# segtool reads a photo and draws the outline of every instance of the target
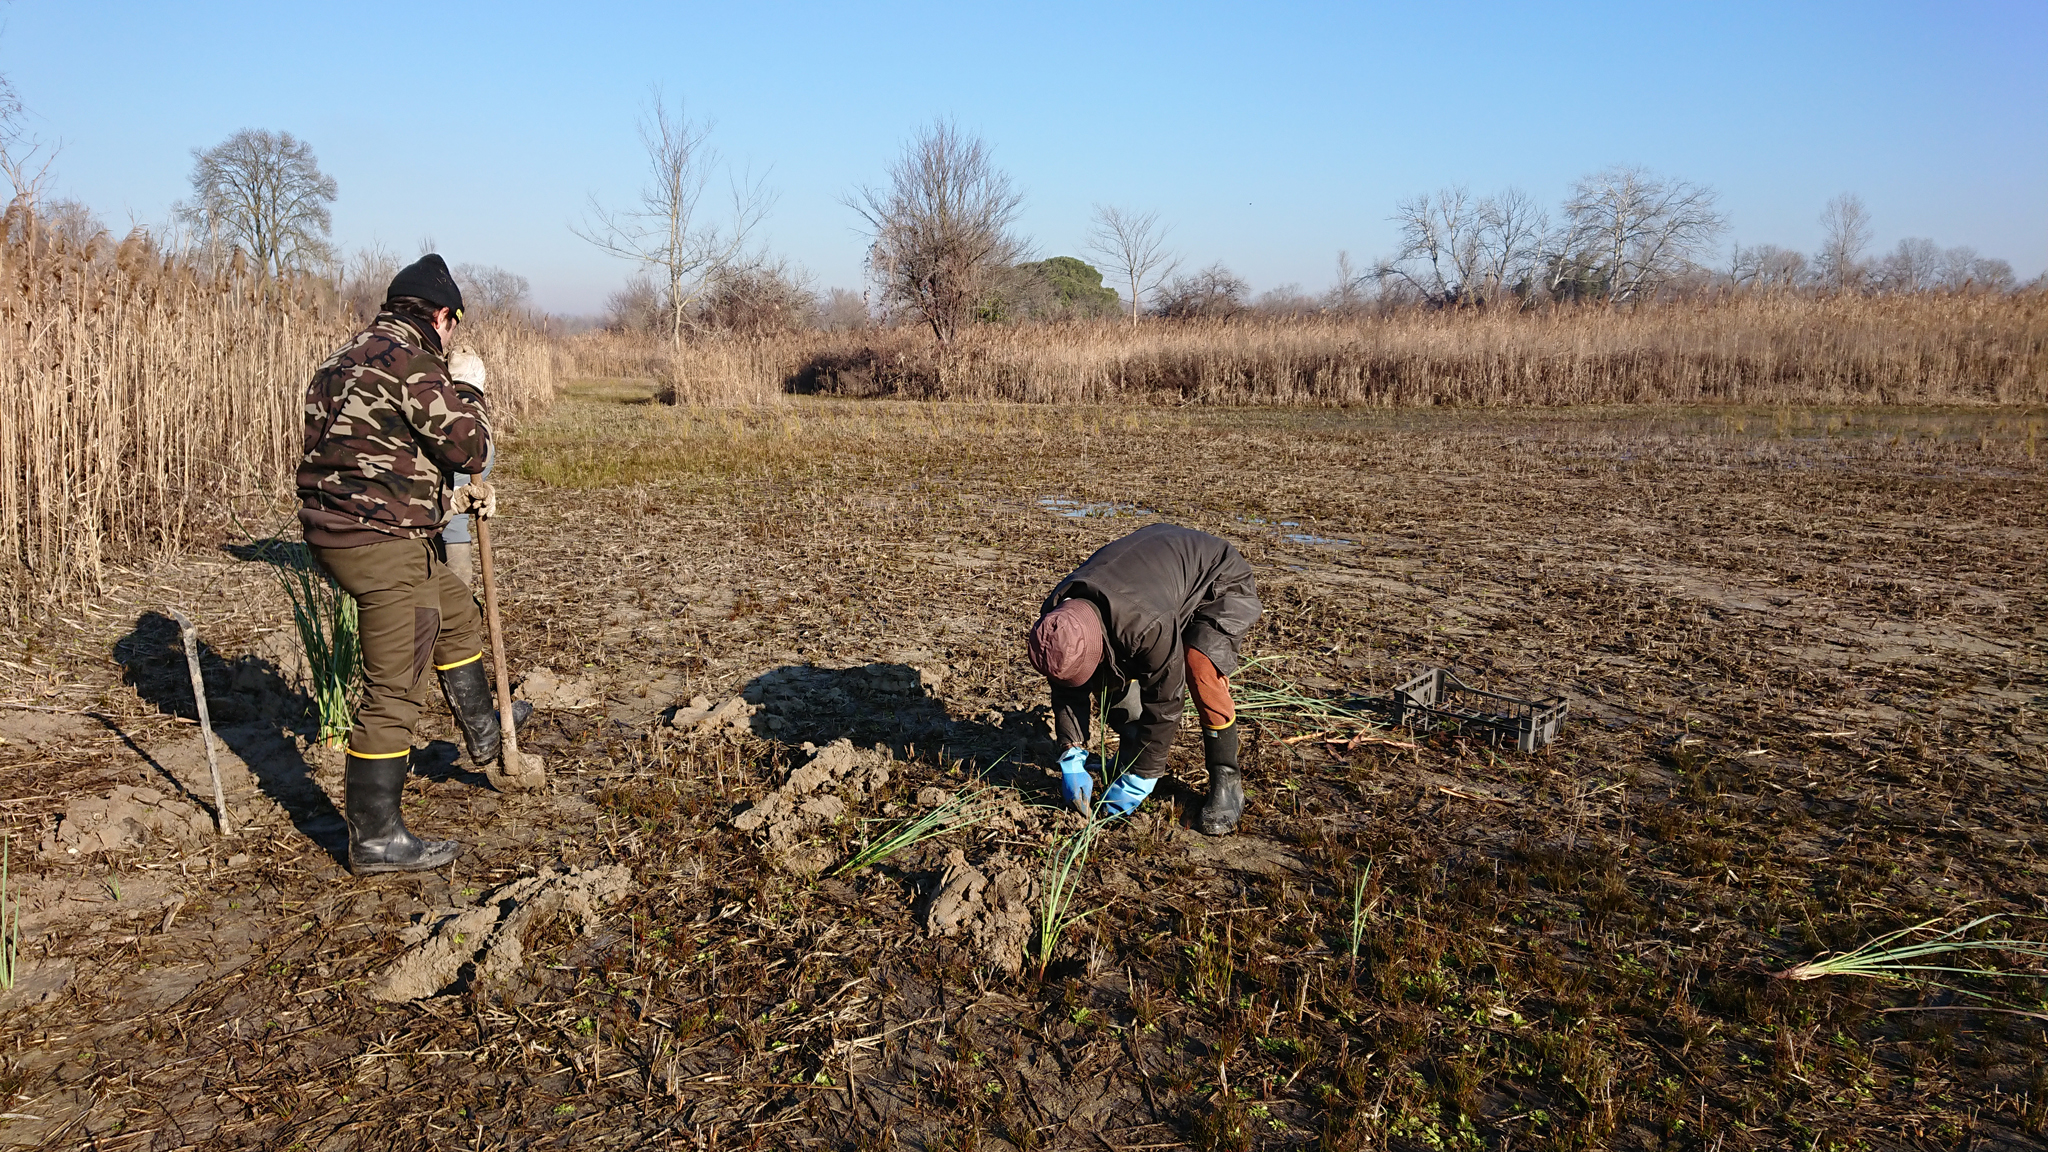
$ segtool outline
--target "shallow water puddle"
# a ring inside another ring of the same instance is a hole
[[[1282,540],[1292,543],[1338,548],[1357,547],[1357,541],[1353,539],[1326,536],[1298,531],[1285,531],[1289,529],[1299,529],[1303,526],[1298,520],[1270,520],[1258,517],[1238,516],[1240,522],[1275,530]]]

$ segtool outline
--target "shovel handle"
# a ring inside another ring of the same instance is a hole
[[[497,601],[492,551],[487,519],[480,515],[474,518],[476,541],[481,562],[485,605],[494,664],[496,687],[501,723],[501,739],[500,770],[515,775],[519,772],[519,757],[515,724]]]

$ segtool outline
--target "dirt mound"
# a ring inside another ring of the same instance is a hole
[[[566,680],[559,678],[549,667],[541,666],[530,670],[519,679],[514,691],[515,698],[526,700],[538,708],[577,710],[595,708],[601,703],[601,693],[590,677],[576,677]]]
[[[785,868],[803,874],[814,874],[830,864],[837,854],[831,846],[803,843],[811,832],[845,818],[850,802],[859,803],[887,784],[894,761],[885,748],[856,749],[850,740],[842,739],[820,748],[807,744],[802,747],[811,754],[808,763],[791,771],[783,784],[767,794],[732,822],[741,831],[759,832],[769,855]]]
[[[1031,934],[1034,915],[1032,908],[1038,885],[1031,871],[1000,852],[978,867],[969,864],[962,849],[950,850],[935,889],[925,908],[925,927],[929,936],[966,936],[969,943],[992,964],[1013,976],[1020,972]]]
[[[595,929],[601,909],[622,899],[632,888],[630,873],[622,864],[593,869],[544,870],[538,875],[517,880],[486,893],[476,905],[433,922],[409,927],[401,937],[414,947],[371,980],[366,990],[371,999],[389,1002],[425,999],[463,982],[501,979],[517,971],[522,958],[524,936],[539,920],[565,914],[579,917],[585,935]]]
[[[70,859],[161,844],[181,850],[214,838],[211,777],[201,733],[188,729],[179,737],[143,748],[143,784],[117,784],[104,794],[73,797],[38,845],[44,856]],[[239,834],[290,823],[316,838],[341,832],[340,816],[316,778],[306,750],[293,736],[261,723],[221,727],[215,731],[219,768],[231,823]]]
[[[709,735],[716,734],[745,735],[750,731],[749,720],[758,710],[758,705],[750,704],[744,697],[736,696],[715,705],[708,697],[700,695],[692,698],[687,705],[679,706],[669,721],[671,727],[691,735]]]
[[[105,732],[105,726],[87,716],[58,712],[0,709],[0,745],[23,744],[37,748],[66,745]]]
[[[214,831],[211,817],[195,805],[152,788],[122,784],[104,797],[82,797],[71,800],[56,827],[44,836],[38,848],[46,856],[81,856],[143,847],[155,838],[179,844],[194,843]]]

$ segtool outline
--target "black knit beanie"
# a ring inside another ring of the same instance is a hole
[[[461,293],[445,261],[439,254],[430,253],[397,272],[387,291],[387,298],[407,296],[423,299],[436,306],[452,309],[456,320],[462,320],[463,304]]]

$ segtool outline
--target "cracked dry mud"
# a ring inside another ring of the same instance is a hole
[[[2048,486],[2033,448],[2042,416],[2001,410],[1901,415],[1899,437],[1842,435],[1827,413],[1302,413],[990,408],[804,401],[756,413],[694,413],[626,402],[618,388],[571,397],[508,449],[498,558],[514,676],[540,709],[521,740],[550,765],[544,793],[498,794],[460,758],[446,714],[430,714],[404,812],[422,833],[466,842],[445,872],[354,880],[342,870],[339,761],[306,741],[287,617],[269,574],[224,549],[116,576],[105,598],[55,614],[0,654],[0,698],[60,712],[0,708],[0,795],[24,937],[22,980],[0,999],[0,1147],[1127,1147],[2038,1148],[2048,1124],[2048,1036],[2032,1017],[1984,1014],[1932,986],[1773,981],[1766,973],[1928,917],[2001,911],[2034,936],[2048,897],[2042,869]],[[1311,690],[1379,690],[1426,665],[1504,689],[1563,691],[1575,716],[1557,746],[1527,757],[1437,733],[1411,751],[1248,726],[1243,833],[1210,840],[1186,826],[1204,778],[1192,739],[1145,810],[1099,840],[1079,897],[1092,914],[1062,939],[1041,981],[1029,951],[1047,847],[1079,826],[1056,802],[1042,688],[1022,665],[1020,638],[1045,590],[1096,546],[1150,519],[1140,509],[1234,538],[1255,566],[1268,612],[1248,647]],[[861,844],[981,782],[1015,792],[1015,807],[858,871],[832,874]],[[171,606],[197,620],[236,837],[219,838]],[[2022,956],[1981,988],[2018,1001],[2042,995]],[[422,972],[395,1001],[378,999],[408,963]]]

